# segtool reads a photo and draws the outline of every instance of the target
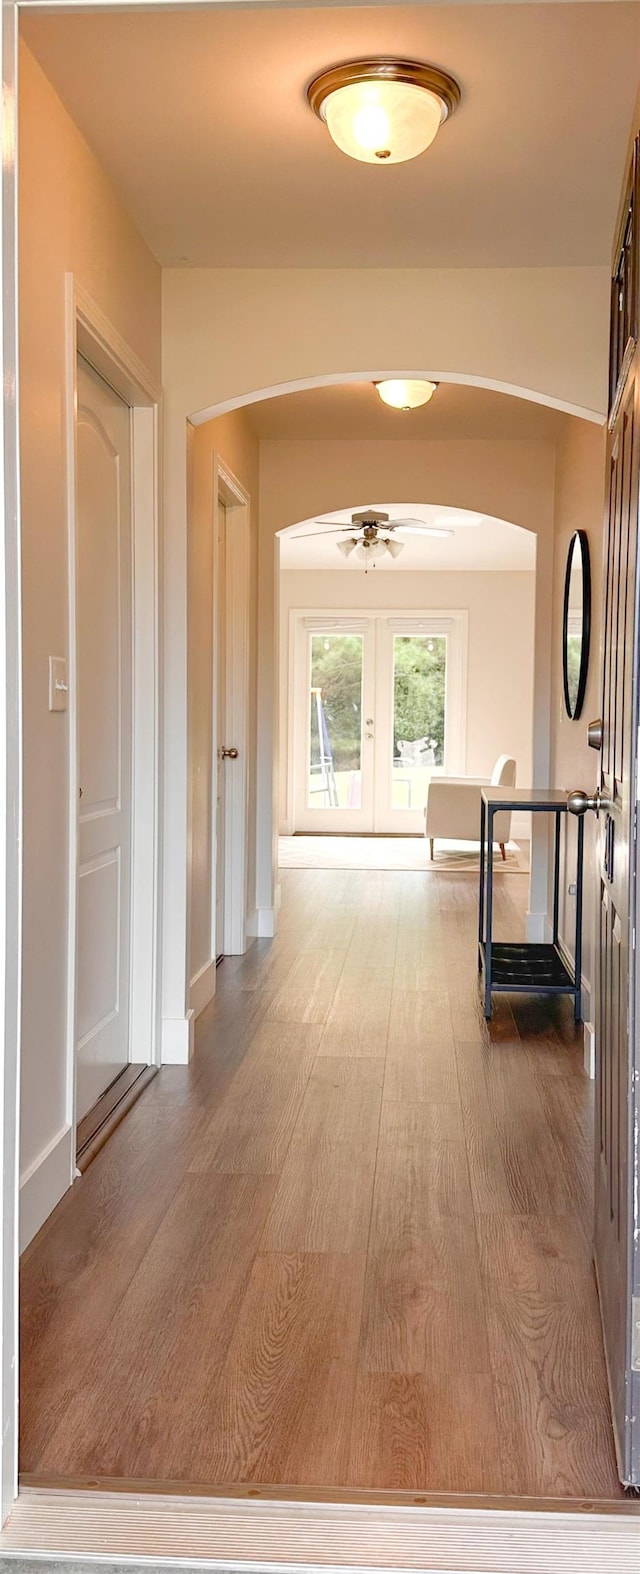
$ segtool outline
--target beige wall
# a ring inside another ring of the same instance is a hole
[[[568,791],[575,787],[596,788],[599,756],[587,746],[587,721],[600,715],[600,656],[605,457],[605,434],[583,422],[571,421],[558,447],[556,483],[556,529],[554,546],[552,592],[553,612],[551,740],[552,786]],[[581,718],[574,722],[567,717],[563,699],[562,660],[562,625],[565,568],[570,540],[575,529],[585,530],[589,540],[592,581],[592,615],[590,660],[585,700]],[[596,877],[594,853],[595,817],[590,814],[585,817],[585,893],[583,935],[583,975],[589,987],[593,986],[596,895]],[[568,861],[562,872],[562,936],[572,956],[574,948],[575,902],[568,894],[568,885],[575,879],[576,822],[568,818]]]
[[[257,544],[258,520],[258,442],[240,410],[191,430],[190,474],[191,478],[188,547],[189,602],[188,633],[189,701],[189,983],[211,962],[211,916],[214,893],[214,839],[212,775],[213,678],[214,666],[213,631],[214,582],[213,524],[214,512],[214,454],[250,497],[250,576],[249,729],[252,745],[249,762],[248,863],[248,918],[255,911],[255,850],[256,794],[255,748],[256,718]],[[229,530],[233,529],[233,511],[229,512]]]
[[[489,775],[500,753],[508,753],[517,760],[519,785],[531,785],[535,598],[535,572],[425,572],[381,571],[376,576],[338,570],[334,572],[284,571],[280,577],[280,825],[285,825],[289,731],[289,616],[293,609],[342,610],[437,610],[445,608],[468,611],[467,715],[466,720],[466,774]]]
[[[353,381],[354,376],[427,375],[443,380],[493,386],[600,417],[605,411],[608,320],[608,272],[607,268],[413,269],[308,268],[304,269],[167,269],[163,281],[166,383],[174,388],[187,414],[215,415],[224,404],[248,402],[260,391],[284,391],[285,386],[312,380]]]
[[[24,921],[21,1173],[37,1188],[39,1160],[63,1174],[62,1154],[69,1137],[66,1023],[68,853],[68,716],[48,713],[48,655],[68,656],[68,570],[65,432],[65,275],[70,272],[157,379],[160,372],[160,270],[120,206],[110,184],[27,49],[20,48],[20,392],[22,517],[24,736]]]

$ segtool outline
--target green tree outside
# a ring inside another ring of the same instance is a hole
[[[394,757],[399,756],[398,741],[412,742],[423,737],[435,742],[435,765],[442,765],[444,760],[446,636],[396,636],[394,643]],[[311,686],[321,690],[324,711],[335,771],[360,769],[363,645],[361,636],[346,634],[312,635],[311,646]],[[311,712],[310,764],[317,766],[320,756],[316,709],[312,703]]]

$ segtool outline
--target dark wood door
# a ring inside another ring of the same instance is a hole
[[[636,883],[638,767],[638,541],[640,421],[640,359],[637,340],[638,269],[636,172],[633,168],[613,283],[611,411],[608,450],[608,508],[605,522],[603,612],[601,799],[597,838],[598,954],[596,1006],[595,1254],[620,1474],[625,1484],[640,1484],[640,1243],[638,1239],[638,1122],[640,1113],[639,1058],[636,1041]]]

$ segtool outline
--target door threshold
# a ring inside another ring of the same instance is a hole
[[[365,1505],[481,1509],[554,1513],[576,1513],[583,1515],[621,1513],[640,1521],[640,1500],[632,1496],[602,1499],[571,1497],[538,1497],[481,1493],[433,1492],[407,1489],[292,1486],[284,1484],[241,1482],[218,1485],[202,1482],[164,1479],[88,1476],[58,1476],[52,1473],[20,1472],[19,1492],[126,1494],[180,1498],[199,1498],[203,1500],[252,1501],[346,1505]]]
[[[116,1491],[114,1482],[77,1487],[28,1484],[26,1478],[0,1540],[0,1554],[9,1573],[12,1557],[82,1558],[115,1564],[229,1570],[292,1574],[317,1569],[340,1570],[342,1574],[399,1570],[433,1574],[479,1574],[520,1574],[526,1569],[545,1574],[602,1574],[602,1569],[615,1569],[617,1574],[637,1574],[640,1551],[640,1508],[630,1502],[608,1503],[389,1493],[344,1493],[246,1487],[218,1489],[209,1497],[206,1489],[155,1483],[152,1493],[141,1482]]]
[[[157,1067],[143,1064],[130,1064],[119,1074],[78,1124],[77,1132],[76,1167],[82,1174],[140,1095],[149,1082],[157,1073]]]

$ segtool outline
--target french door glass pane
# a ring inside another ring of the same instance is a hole
[[[393,669],[393,705],[392,809],[419,809],[425,806],[428,783],[434,771],[443,767],[445,755],[445,709],[447,642],[446,635],[394,636]]]
[[[327,634],[310,635],[310,707],[308,807],[324,809],[361,808],[363,635],[354,634]]]

